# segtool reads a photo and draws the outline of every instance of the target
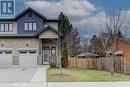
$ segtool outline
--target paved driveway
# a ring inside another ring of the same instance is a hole
[[[25,83],[30,82],[30,81],[35,73],[36,69],[37,68],[0,68],[0,83]]]
[[[25,68],[27,69],[16,68],[0,69],[0,87],[46,87],[46,68],[45,68],[41,66],[36,69],[34,68]]]

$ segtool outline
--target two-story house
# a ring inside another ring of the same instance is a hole
[[[10,67],[14,66],[25,67],[34,67],[38,65],[48,64],[53,63],[59,64],[60,48],[60,43],[59,41],[60,35],[58,31],[58,24],[59,20],[57,19],[48,19],[41,14],[31,8],[28,8],[19,14],[14,17],[16,18],[0,19],[0,67]]]

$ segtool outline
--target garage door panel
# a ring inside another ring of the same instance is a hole
[[[27,52],[20,52],[19,61],[20,68],[21,67],[36,67],[37,63],[37,55],[35,50],[35,52],[33,51],[29,51]]]
[[[0,51],[0,67],[11,67],[13,65],[12,62],[13,61],[12,58],[12,51]]]

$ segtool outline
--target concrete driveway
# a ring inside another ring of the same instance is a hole
[[[36,69],[37,68],[0,68],[0,83],[26,83],[30,82],[30,81],[35,73]]]

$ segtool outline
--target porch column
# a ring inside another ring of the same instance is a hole
[[[57,56],[56,60],[57,58],[57,63],[60,67],[61,65],[61,41],[59,37],[56,41],[56,47],[57,53],[56,58]]]
[[[39,54],[38,60],[38,64],[41,65],[42,65],[42,41],[43,40],[39,39],[39,52],[38,56]]]

